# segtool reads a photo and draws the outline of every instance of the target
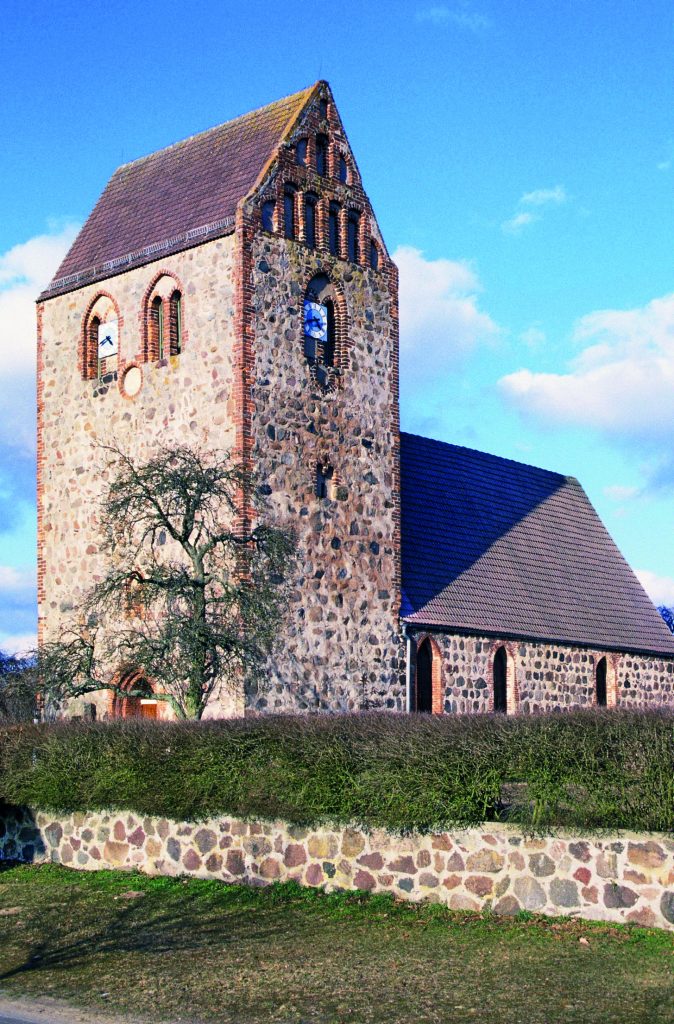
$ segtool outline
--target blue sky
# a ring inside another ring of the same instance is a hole
[[[117,165],[303,87],[321,77],[329,79],[385,238],[401,269],[402,427],[578,476],[618,544],[657,601],[674,604],[674,265],[674,62],[674,10],[669,2],[609,0],[405,2],[374,3],[347,1],[329,8],[299,2],[86,3],[5,0],[0,55],[2,161],[0,165],[0,346],[4,357],[0,422],[0,645],[17,646],[34,632],[33,300]]]

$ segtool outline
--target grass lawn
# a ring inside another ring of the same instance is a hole
[[[674,1019],[674,937],[671,933],[522,916],[512,920],[449,912],[435,905],[417,907],[363,894],[327,894],[287,884],[260,890],[207,881],[158,878],[108,871],[90,874],[54,867],[0,867],[0,994],[7,996],[54,996],[84,1006],[134,1014],[152,1020],[217,1021],[223,1024],[342,1024],[398,1024],[479,1022],[483,1024],[553,1024],[557,1022],[670,1024]]]

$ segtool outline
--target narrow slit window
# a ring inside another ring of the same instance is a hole
[[[310,248],[315,248],[316,244],[316,197],[312,195],[307,195],[305,201],[305,235],[306,243]]]
[[[607,707],[607,662],[606,657],[602,657],[598,663],[596,669],[595,689],[596,691],[596,703],[598,707]]]
[[[359,262],[359,216],[356,212],[349,213],[347,233],[348,257],[349,261],[355,263]]]
[[[164,359],[165,354],[164,349],[164,328],[163,303],[161,297],[157,297],[153,300],[152,307],[152,314],[156,341],[155,352],[156,357],[160,360]]]
[[[315,489],[316,496],[320,499],[330,498],[331,484],[333,477],[333,467],[328,464],[319,463],[317,466]]]
[[[336,203],[331,203],[329,209],[329,222],[328,226],[329,242],[329,250],[332,255],[339,256],[340,243],[339,234],[339,207]]]
[[[171,297],[170,304],[170,355],[178,355],[182,352],[183,334],[182,297],[180,292],[176,290]]]
[[[348,177],[348,168],[347,163],[343,155],[340,155],[339,160],[339,171],[338,173],[339,181],[343,183],[347,183]]]
[[[294,192],[289,189],[284,192],[284,230],[286,239],[294,239],[296,234],[295,229],[295,199]]]
[[[98,339],[99,328],[101,321],[99,317],[93,317],[91,321],[88,340],[88,345],[89,351],[87,361],[87,375],[91,378],[100,378],[101,374],[101,362]]]
[[[300,139],[297,144],[296,149],[296,163],[300,166],[305,166],[307,157],[307,139]]]
[[[370,267],[374,270],[378,270],[379,264],[379,254],[378,249],[374,241],[370,241]]]
[[[316,140],[316,170],[319,175],[324,176],[327,174],[327,163],[328,141],[326,137],[322,135],[319,135]]]
[[[275,203],[272,201],[265,201],[262,206],[262,224],[263,230],[270,232],[274,231],[274,219]]]
[[[506,714],[508,710],[507,703],[507,673],[508,665],[506,648],[502,646],[497,650],[494,660],[493,673],[493,712]]]

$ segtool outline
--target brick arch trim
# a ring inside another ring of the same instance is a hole
[[[147,362],[158,357],[153,352],[151,309],[157,283],[163,278],[168,277],[175,282],[175,291],[179,292],[183,301],[181,306],[182,344],[181,352],[186,347],[188,336],[185,314],[185,288],[182,281],[175,271],[164,268],[156,271],[144,292],[139,313],[139,319],[140,335],[142,343],[142,361]]]
[[[619,703],[618,680],[618,672],[620,660],[620,655],[600,652],[596,652],[593,658],[593,675],[591,692],[592,704],[596,706],[597,700],[596,672],[600,661],[604,658],[606,662],[606,707],[614,707]]]
[[[123,318],[120,313],[120,309],[117,301],[111,293],[100,289],[88,304],[81,322],[78,355],[78,369],[81,376],[84,380],[96,378],[97,352],[93,353],[89,335],[91,319],[94,308],[101,298],[106,298],[111,302],[115,310],[118,333],[118,358],[121,362],[122,334]]]
[[[432,712],[432,714],[443,714],[443,672],[442,651],[434,637],[429,633],[421,633],[415,639],[415,663],[414,686],[414,704],[415,710],[417,705],[417,688],[416,655],[425,642],[429,643],[431,651]]]
[[[117,692],[109,691],[109,716],[115,718],[133,717],[137,710],[139,698],[135,697],[121,697]],[[127,669],[121,671],[116,677],[115,684],[124,690],[131,690],[140,679],[144,680],[154,693],[154,686],[139,669]]]
[[[349,354],[353,344],[350,338],[350,324],[348,306],[342,286],[327,273],[322,272],[313,276],[306,282],[304,293],[306,295],[312,280],[318,277],[325,277],[329,283],[324,290],[324,297],[332,301],[335,312],[335,365],[342,371],[348,369],[350,362]]]
[[[519,681],[517,677],[515,649],[515,645],[507,642],[496,642],[492,647],[490,660],[489,703],[489,711],[494,712],[494,665],[497,653],[502,647],[506,653],[506,715],[513,715],[517,713],[520,699]]]

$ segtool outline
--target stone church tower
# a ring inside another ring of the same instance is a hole
[[[328,85],[320,81],[314,87],[117,169],[38,306],[38,434],[39,627],[41,640],[54,639],[64,618],[76,613],[82,593],[104,572],[98,504],[106,481],[105,458],[95,442],[110,442],[142,462],[169,443],[231,450],[239,461],[250,465],[276,519],[297,533],[299,566],[280,643],[260,687],[223,696],[210,710],[212,714],[240,713],[246,709],[350,709],[406,706],[399,634],[400,567],[397,271],[386,249]],[[98,703],[98,715],[113,709],[104,693]]]

